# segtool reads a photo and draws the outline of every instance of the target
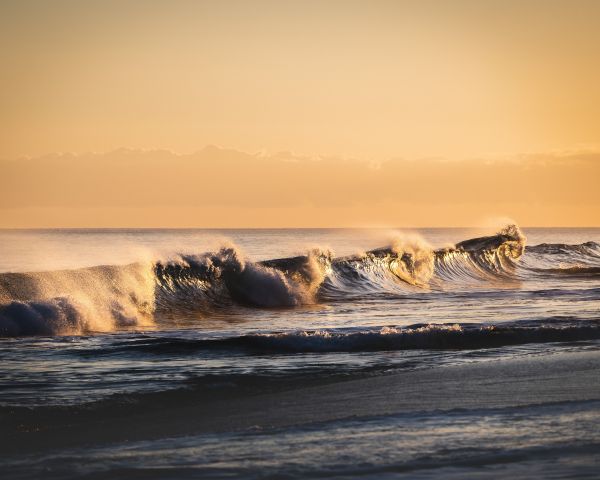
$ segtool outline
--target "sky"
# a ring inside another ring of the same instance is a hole
[[[0,227],[223,227],[472,226],[491,218],[509,217],[525,226],[600,226],[600,47],[600,2],[579,0],[327,1],[62,1],[6,0],[0,3],[0,154]]]

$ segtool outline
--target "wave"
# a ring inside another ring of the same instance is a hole
[[[592,241],[579,244],[550,244],[546,243],[527,247],[528,254],[520,266],[526,272],[537,276],[582,279],[594,279],[600,275],[600,244]]]
[[[528,251],[532,252],[552,255],[571,254],[578,254],[586,256],[599,257],[600,259],[600,243],[591,241],[580,244],[552,244],[544,243],[534,246],[528,247]]]
[[[589,278],[598,274],[599,245],[591,241],[580,245],[540,245],[527,248],[528,255],[524,255],[526,239],[516,225],[509,225],[495,235],[465,240],[452,247],[435,250],[418,237],[399,237],[389,246],[346,257],[334,257],[330,251],[315,249],[305,255],[254,262],[249,261],[234,245],[223,246],[220,250],[196,255],[180,255],[169,260],[118,266],[101,266],[76,270],[30,273],[0,273],[0,336],[43,335],[76,335],[130,328],[154,328],[160,324],[222,311],[228,314],[240,306],[259,308],[287,308],[319,302],[340,301],[359,295],[363,297],[374,294],[411,294],[415,292],[456,290],[475,285],[489,285],[520,281],[528,275],[555,275]],[[571,263],[564,263],[564,255],[568,255]]]
[[[434,250],[419,237],[400,237],[393,242],[392,246],[368,251],[360,255],[333,259],[331,274],[327,276],[320,290],[321,297],[325,299],[337,299],[351,293],[393,292],[398,293],[408,291],[451,288],[460,287],[467,283],[486,281],[506,281],[514,278],[515,261],[519,259],[524,252],[526,239],[516,225],[509,225],[493,236],[475,238],[461,242],[452,247]]]
[[[152,264],[139,263],[125,266],[101,266],[77,270],[72,270],[30,273],[8,273],[0,274],[0,336],[45,335],[72,335],[110,331],[120,328],[146,326],[152,325],[155,306],[155,290]]]
[[[600,267],[592,267],[574,266],[569,267],[556,268],[538,269],[534,270],[541,274],[558,275],[563,275],[571,277],[592,278],[600,276]]]
[[[561,318],[555,322],[551,320],[497,325],[473,324],[420,324],[403,327],[389,327],[366,329],[332,329],[253,334],[221,338],[196,339],[182,338],[148,338],[135,343],[130,342],[104,353],[141,352],[158,355],[166,354],[170,355],[185,354],[201,351],[238,351],[251,354],[265,353],[270,354],[306,353],[395,351],[400,350],[481,349],[533,343],[567,342],[600,339],[600,320],[571,321]]]
[[[154,270],[158,289],[162,294],[157,300],[162,305],[188,303],[193,299],[199,304],[222,305],[229,305],[233,302],[243,305],[258,307],[290,307],[314,302],[316,293],[325,276],[331,261],[331,253],[314,250],[305,256],[271,260],[255,263],[246,261],[235,247],[230,246],[223,248],[217,252],[193,256],[183,256],[176,260],[165,263],[157,263]]]

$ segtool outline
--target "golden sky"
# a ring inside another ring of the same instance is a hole
[[[316,1],[51,1],[7,0],[0,3],[0,159],[0,227],[109,226],[470,226],[488,217],[508,216],[525,225],[600,225],[600,2],[592,0]]]

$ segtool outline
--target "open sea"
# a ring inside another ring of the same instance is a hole
[[[508,226],[495,230],[457,229],[385,230],[381,229],[175,230],[0,230],[0,469],[3,478],[433,478],[600,478],[600,229],[524,229]]]

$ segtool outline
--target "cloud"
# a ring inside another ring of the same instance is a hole
[[[73,208],[147,209],[192,208],[208,210],[218,208],[234,209],[298,208],[375,209],[383,205],[440,206],[462,208],[471,205],[487,205],[494,210],[505,204],[521,205],[524,211],[535,205],[549,216],[552,206],[591,209],[600,207],[600,190],[596,187],[600,173],[600,152],[578,152],[518,155],[507,159],[476,159],[453,161],[436,158],[409,160],[394,159],[376,163],[328,157],[313,158],[298,156],[288,152],[252,154],[209,145],[196,153],[183,155],[163,150],[143,150],[121,149],[106,153],[54,154],[36,158],[0,161],[0,176],[3,180],[0,198],[0,209]]]

